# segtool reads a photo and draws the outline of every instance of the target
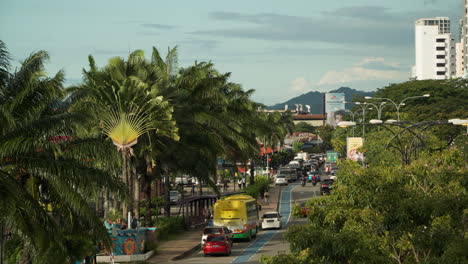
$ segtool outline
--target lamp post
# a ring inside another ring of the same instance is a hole
[[[365,111],[368,103],[366,102],[355,102],[356,105],[360,106],[363,112],[363,118],[362,122],[363,128],[362,136],[364,139],[365,135]]]
[[[404,102],[409,99],[419,98],[423,98],[430,97],[430,94],[425,94],[421,96],[416,96],[408,97],[404,99],[398,104],[396,102],[389,98],[385,98],[381,97],[379,98],[375,98],[370,96],[366,96],[365,99],[384,100],[386,100],[390,102],[396,107],[397,111],[397,119],[398,123],[400,120],[400,116],[399,111],[401,107],[405,105]]]
[[[354,111],[352,111],[348,109],[341,109],[335,108],[336,111],[342,111],[349,112],[352,116],[352,122],[355,122],[355,116],[359,111],[363,111],[360,109],[359,110],[352,112]],[[353,127],[353,138],[355,135],[355,127],[353,124],[352,129]]]
[[[381,102],[379,106],[376,106],[378,105],[371,103],[367,103],[370,105],[374,107],[377,111],[378,116],[377,114],[378,119],[376,120],[381,120],[381,114],[384,107],[387,106],[386,102]],[[380,127],[378,129],[380,132]]]

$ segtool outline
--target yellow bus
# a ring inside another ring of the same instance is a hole
[[[252,237],[255,237],[259,229],[259,208],[256,199],[248,195],[244,195],[235,195],[228,197],[223,200],[219,200],[215,203],[214,208],[213,224],[216,226],[224,226],[233,232],[233,238],[239,238],[246,239],[250,241]]]

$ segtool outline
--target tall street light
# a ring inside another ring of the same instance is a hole
[[[397,111],[397,119],[398,123],[400,120],[400,116],[399,111],[401,106],[405,105],[404,102],[409,99],[420,98],[430,97],[430,94],[425,94],[421,96],[416,96],[408,97],[404,99],[398,104],[394,101],[389,98],[375,98],[370,96],[366,96],[365,99],[383,100],[387,100],[389,101],[396,107]]]
[[[387,106],[386,102],[382,102],[377,106],[378,105],[371,103],[367,103],[370,105],[374,107],[377,111],[378,116],[378,120],[381,120],[381,114],[384,107]],[[380,131],[380,127],[378,127],[379,132]]]
[[[364,139],[365,135],[365,111],[367,107],[368,103],[366,102],[355,102],[355,104],[359,106],[360,107],[361,107],[363,114],[363,118],[362,122],[363,128],[362,136]]]
[[[352,111],[348,109],[343,109],[335,108],[336,111],[342,111],[349,112],[352,116],[352,121],[354,124],[355,120],[355,115],[359,112],[363,110],[359,109],[359,110],[352,112],[354,111]],[[353,138],[355,135],[355,126],[353,126]]]

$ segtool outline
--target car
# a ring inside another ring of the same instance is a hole
[[[305,201],[300,204],[301,212],[302,217],[306,217],[311,213],[312,209],[312,207],[307,206]]]
[[[204,242],[203,249],[203,253],[205,257],[208,255],[231,255],[232,247],[232,242],[228,239],[226,235],[222,234],[211,234],[209,235],[208,235]]]
[[[288,185],[288,181],[285,175],[277,175],[275,179],[275,184],[276,186],[281,185]]]
[[[180,177],[176,177],[175,180],[175,184],[178,185],[191,185],[192,183],[192,182],[191,178],[190,178],[186,176],[182,176]]]
[[[267,212],[263,214],[262,219],[261,225],[263,230],[272,228],[281,229],[281,215],[277,212]]]
[[[209,235],[220,234],[222,234],[226,236],[232,245],[233,241],[232,231],[227,228],[228,227],[220,226],[208,226],[210,227],[205,227],[202,232],[201,245],[203,246],[206,240]]]
[[[330,194],[334,181],[335,180],[327,178],[329,179],[324,179],[322,182],[320,190],[322,195],[326,194]]]
[[[172,190],[171,192],[170,190],[170,202],[173,204],[175,204],[179,202],[182,198],[181,194],[180,192],[176,190]]]

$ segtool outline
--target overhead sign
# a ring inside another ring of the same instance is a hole
[[[333,112],[337,111],[337,109],[344,109],[345,107],[345,94],[343,93],[326,93],[325,96],[325,112],[329,114]]]
[[[335,163],[337,162],[338,156],[338,152],[335,152],[329,151],[326,153],[327,157],[327,161],[329,161]]]
[[[347,140],[347,158],[354,161],[363,160],[364,160],[364,156],[363,153],[358,151],[363,145],[363,138],[361,137],[348,137]]]

